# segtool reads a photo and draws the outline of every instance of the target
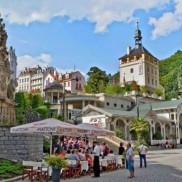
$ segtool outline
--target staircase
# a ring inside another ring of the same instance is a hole
[[[114,151],[115,154],[118,154],[118,149],[120,145],[120,143],[123,143],[123,146],[126,148],[128,142],[122,139],[115,136],[107,136],[103,137],[97,137],[97,142],[98,140],[100,144],[104,142],[108,145],[109,149]]]

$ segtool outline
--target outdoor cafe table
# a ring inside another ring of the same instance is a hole
[[[81,172],[86,171],[88,171],[89,168],[88,161],[80,161],[81,167]]]
[[[101,168],[102,167],[107,167],[108,165],[108,159],[104,159],[100,158],[99,160]]]

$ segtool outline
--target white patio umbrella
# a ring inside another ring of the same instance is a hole
[[[13,127],[10,128],[10,132],[13,133],[35,134],[42,135],[49,135],[50,137],[50,154],[52,154],[52,136],[55,135],[78,135],[76,134],[83,136],[88,133],[88,130],[83,128],[76,127],[76,126],[53,118],[50,118],[43,120],[26,124]]]
[[[86,135],[91,137],[91,136],[95,137],[96,136],[108,136],[108,135],[110,136],[115,134],[114,132],[100,127],[96,126],[93,124],[86,123],[82,123],[75,126],[82,129],[85,129],[89,131],[86,133]]]

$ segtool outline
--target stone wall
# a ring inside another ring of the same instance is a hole
[[[42,136],[32,135],[20,134],[16,134],[10,133],[10,127],[8,126],[0,126],[0,158],[2,158],[14,160],[38,160],[42,159],[43,155],[43,138]]]

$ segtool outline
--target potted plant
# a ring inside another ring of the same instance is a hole
[[[49,167],[50,165],[52,168],[52,181],[55,182],[59,182],[60,180],[60,175],[61,169],[66,167],[67,165],[67,161],[59,156],[57,155],[53,155],[46,157],[45,160]]]

